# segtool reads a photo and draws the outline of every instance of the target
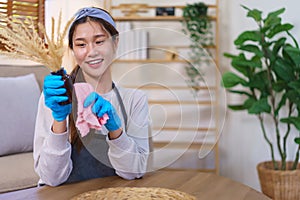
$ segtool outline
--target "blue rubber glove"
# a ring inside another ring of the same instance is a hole
[[[106,113],[107,114],[109,118],[106,123],[105,126],[109,131],[114,131],[120,128],[121,128],[121,121],[115,109],[111,104],[111,103],[103,98],[98,94],[96,92],[92,92],[92,93],[88,95],[84,102],[84,107],[87,107],[93,104],[92,109],[92,111],[96,116],[101,117]]]
[[[71,113],[72,105],[70,104],[65,105],[61,105],[58,103],[64,102],[68,100],[68,97],[64,94],[66,94],[66,89],[62,86],[64,86],[64,81],[63,81],[61,76],[59,75],[54,75],[50,74],[45,77],[44,82],[44,92],[45,102],[46,106],[50,108],[52,110],[52,114],[55,120],[60,121],[61,121],[65,120],[67,116]]]

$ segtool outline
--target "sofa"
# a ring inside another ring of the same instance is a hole
[[[0,142],[0,193],[12,191],[37,186],[39,178],[34,169],[33,152],[33,144],[35,120],[38,102],[43,82],[45,75],[49,74],[49,70],[45,67],[41,65],[0,65],[0,91],[1,95],[0,102]]]

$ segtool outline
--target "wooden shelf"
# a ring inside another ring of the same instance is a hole
[[[162,50],[160,49],[164,50],[169,49],[171,47],[177,49],[188,49],[191,47],[188,45],[178,45],[170,46],[172,45],[168,46],[160,45],[157,45],[153,46],[149,46],[148,49],[155,49]],[[203,46],[203,48],[208,49],[215,49],[216,47],[216,45],[209,45],[207,46]]]
[[[158,5],[160,6],[154,5],[148,5],[144,8],[149,9],[154,9],[158,7],[166,8],[171,7],[173,7],[177,9],[181,9],[185,7],[184,5],[176,5],[172,6],[166,5]],[[111,9],[120,9],[124,7],[118,5],[116,6],[111,6]],[[213,4],[208,4],[207,6],[210,8],[216,8],[217,6]]]
[[[193,87],[193,89],[204,90],[215,90],[216,88],[217,87],[209,86],[205,87],[205,86],[187,86],[189,85],[185,86],[169,86],[169,85],[166,87],[154,85],[150,85],[140,86],[139,87],[130,85],[124,85],[124,87],[129,88],[137,88],[145,90],[164,90],[168,89],[169,91],[169,89],[174,90],[189,90]]]
[[[191,63],[192,65],[192,61],[185,60],[179,59],[168,60],[166,59],[118,59],[114,60],[114,63]],[[215,60],[214,61],[215,63]]]
[[[216,104],[216,102],[210,101],[196,101],[198,102],[190,101],[176,101],[168,100],[170,101],[164,100],[149,100],[148,103],[150,104],[154,104],[171,105],[211,105],[211,106]]]
[[[184,19],[183,17],[177,16],[134,16],[130,17],[132,16],[125,17],[127,16],[123,16],[121,17],[114,17],[115,22],[116,21],[121,21],[119,22],[126,21],[157,21],[161,22],[166,21],[166,22],[171,21],[183,21]],[[213,21],[216,21],[216,17],[212,16],[209,16],[209,19]]]
[[[168,126],[170,127],[164,126],[166,127],[152,127],[153,130],[171,131],[197,131],[201,132],[210,131],[216,131],[216,128],[208,128],[204,127],[200,128],[186,127],[174,127]]]
[[[140,63],[138,62],[145,63],[188,63],[188,61],[186,60],[174,59],[174,60],[158,59],[118,59],[113,62],[120,63]]]
[[[205,148],[210,149],[214,147],[214,144],[210,144],[196,143],[188,144],[184,142],[171,142],[157,141],[153,141],[153,147],[156,148],[163,148],[167,146],[168,146],[168,148],[180,149],[189,147],[187,148],[194,150],[199,150],[199,148]]]

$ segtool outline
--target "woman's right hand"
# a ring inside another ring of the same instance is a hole
[[[45,77],[44,82],[44,92],[45,102],[46,106],[50,108],[52,111],[52,115],[56,121],[61,121],[65,120],[67,116],[71,113],[72,106],[70,102],[70,104],[63,105],[59,104],[68,100],[68,98],[66,95],[66,89],[62,86],[64,86],[64,80],[63,82],[62,77],[63,76],[50,74]]]

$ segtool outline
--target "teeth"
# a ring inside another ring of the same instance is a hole
[[[103,61],[103,59],[99,60],[96,60],[88,62],[90,64],[97,64]]]

